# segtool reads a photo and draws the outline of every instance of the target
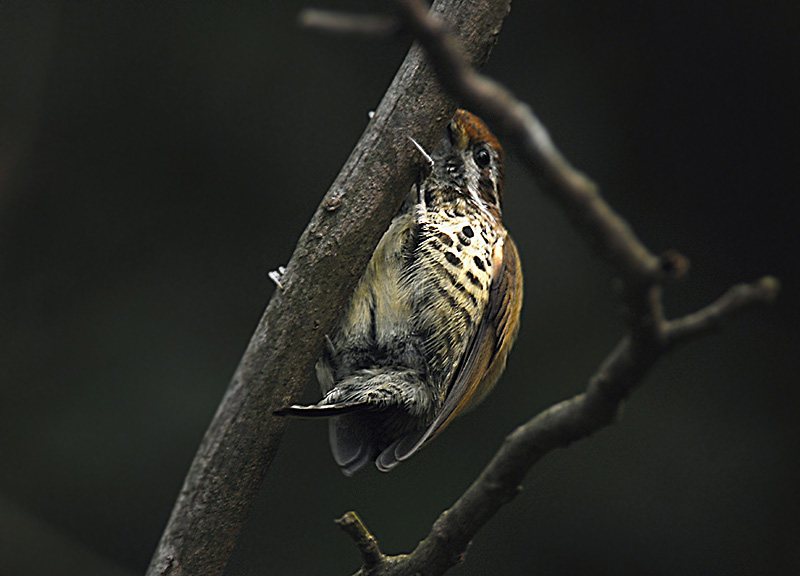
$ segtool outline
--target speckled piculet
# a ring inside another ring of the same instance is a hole
[[[459,414],[479,404],[497,383],[518,330],[523,291],[521,267],[517,250],[501,220],[505,155],[498,141],[478,117],[459,109],[433,153],[426,158],[430,163],[379,243],[315,370],[324,396],[317,405],[288,407],[280,412],[291,416],[330,416],[330,441],[334,458],[345,474],[350,475],[372,460],[381,471],[389,471],[435,437]]]

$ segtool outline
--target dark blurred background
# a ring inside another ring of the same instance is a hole
[[[199,441],[274,287],[265,273],[288,261],[297,238],[365,126],[410,44],[319,36],[296,28],[296,15],[306,2],[5,1],[0,5],[0,575],[143,573]],[[670,315],[686,313],[711,301],[730,285],[769,273],[780,277],[785,287],[776,306],[740,317],[719,334],[690,345],[662,361],[628,402],[621,423],[541,462],[526,479],[524,491],[477,536],[458,574],[787,574],[799,571],[798,378],[797,220],[800,3],[719,0],[643,2],[516,1],[487,70],[533,106],[567,156],[600,183],[607,197],[655,252],[675,247],[692,259],[691,275],[666,296]],[[353,545],[331,522],[348,509],[358,509],[387,552],[408,552],[481,469],[509,431],[548,405],[576,393],[621,335],[621,322],[608,273],[518,164],[511,160],[506,191],[506,221],[521,250],[527,279],[523,328],[505,376],[494,395],[420,454],[389,475],[372,470],[344,479],[330,457],[324,422],[295,422],[290,426],[229,566],[229,574],[350,574],[361,564]],[[323,0],[313,6],[367,11],[374,2]]]

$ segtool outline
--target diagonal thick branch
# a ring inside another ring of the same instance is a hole
[[[427,537],[408,555],[388,556],[381,553],[373,536],[359,519],[345,531],[358,542],[365,562],[358,574],[374,576],[422,574],[439,576],[461,561],[473,536],[501,507],[514,498],[525,475],[545,454],[585,437],[614,422],[626,397],[641,383],[652,366],[673,348],[707,333],[751,307],[774,301],[781,287],[777,279],[767,276],[754,283],[734,286],[709,306],[679,319],[667,320],[663,312],[662,291],[665,284],[686,272],[688,261],[673,250],[657,257],[641,243],[629,225],[603,199],[596,184],[569,164],[528,106],[516,99],[508,90],[473,70],[448,27],[419,0],[397,0],[403,21],[421,42],[443,85],[468,109],[483,117],[516,153],[603,261],[609,265],[620,286],[620,295],[625,312],[626,334],[591,377],[584,392],[547,409],[510,434],[489,464],[460,498],[437,519]],[[344,516],[354,523],[354,512]]]
[[[417,45],[413,46],[362,136],[301,237],[277,289],[253,335],[193,461],[150,566],[147,575],[218,575],[224,570],[255,494],[275,455],[285,427],[285,419],[268,417],[277,409],[298,400],[322,348],[325,333],[330,333],[379,239],[407,193],[418,170],[418,156],[407,136],[412,136],[424,146],[431,148],[457,107],[454,100],[443,91]],[[439,0],[433,8],[451,23],[453,34],[458,37],[470,62],[480,67],[486,60],[509,7],[509,0],[476,3],[466,0]]]

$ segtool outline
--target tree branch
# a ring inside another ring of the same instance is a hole
[[[417,172],[418,157],[407,135],[431,148],[455,110],[455,101],[444,93],[418,47],[413,46],[361,138],[300,239],[277,289],[256,329],[194,459],[148,571],[148,575],[217,575],[224,569],[251,504],[254,495],[276,453],[286,420],[269,416],[276,410],[298,400],[322,348],[324,334],[330,333],[378,241],[406,195]],[[470,62],[480,67],[486,60],[509,7],[507,0],[479,3],[462,0],[438,0],[433,9],[450,23]]]
[[[298,16],[298,21],[301,26],[313,30],[339,35],[343,34],[373,37],[389,37],[401,31],[401,24],[399,19],[393,16],[346,14],[340,12],[311,8],[307,8],[302,10]]]
[[[754,283],[735,286],[716,301],[697,312],[676,320],[665,320],[661,293],[665,283],[684,274],[689,261],[673,250],[657,258],[640,241],[629,225],[604,201],[595,183],[571,166],[554,145],[547,132],[528,106],[514,98],[508,90],[476,72],[468,63],[446,25],[418,0],[396,0],[406,26],[419,38],[444,86],[469,109],[483,118],[511,146],[542,185],[618,279],[625,314],[626,334],[589,380],[585,392],[551,407],[511,433],[489,464],[453,506],[439,516],[427,537],[409,555],[387,556],[375,550],[365,563],[359,575],[381,576],[419,574],[429,576],[442,574],[463,559],[469,543],[480,528],[504,505],[518,493],[521,480],[539,459],[556,448],[564,447],[614,422],[624,399],[639,385],[654,363],[674,347],[706,333],[749,307],[774,301],[781,287],[777,279],[768,276]]]
[[[337,525],[353,540],[360,552],[364,563],[364,568],[368,570],[378,565],[387,558],[380,550],[376,539],[369,531],[357,513],[353,511],[350,511],[336,521]]]
[[[715,302],[696,312],[677,319],[665,322],[662,328],[665,344],[669,346],[681,343],[691,338],[705,334],[719,328],[722,323],[732,318],[753,305],[761,303],[773,303],[780,290],[780,281],[776,278],[769,275],[752,284],[740,284],[732,287]]]

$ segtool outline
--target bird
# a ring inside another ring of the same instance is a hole
[[[387,472],[425,446],[457,417],[479,404],[494,387],[505,368],[508,355],[518,333],[523,294],[523,278],[519,253],[502,221],[502,206],[505,156],[499,141],[478,116],[459,108],[431,155],[412,139],[426,161],[421,174],[377,246],[334,331],[326,337],[326,344],[315,370],[323,397],[317,404],[288,406],[276,412],[285,416],[329,418],[329,437],[333,458],[347,477],[373,461],[379,470]]]

